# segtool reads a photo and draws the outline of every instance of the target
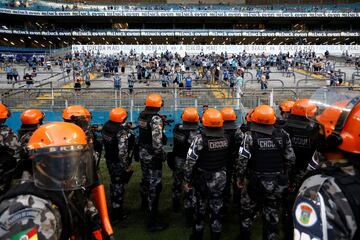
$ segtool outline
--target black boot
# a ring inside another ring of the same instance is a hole
[[[177,213],[180,211],[180,205],[181,207],[180,200],[176,198],[173,198],[173,210],[176,214]]]
[[[188,227],[192,227],[194,223],[194,212],[193,208],[186,208],[185,210],[186,226]]]
[[[141,193],[141,205],[140,209],[144,211],[146,211],[148,208],[148,201],[147,196],[143,193]]]
[[[128,216],[125,214],[122,208],[112,208],[110,215],[111,215],[111,223],[113,224],[117,224],[127,219]]]
[[[221,233],[219,232],[215,232],[211,231],[211,240],[220,240],[220,237]]]
[[[240,240],[250,240],[250,233],[249,229],[241,228],[240,229],[240,235],[235,239]]]
[[[203,231],[196,231],[195,228],[190,236],[189,240],[202,240],[203,238]]]
[[[159,198],[157,197],[154,202],[153,205],[150,210],[149,221],[147,227],[148,231],[153,232],[157,231],[161,231],[169,227],[170,226],[166,223],[160,222],[158,219],[158,206]]]

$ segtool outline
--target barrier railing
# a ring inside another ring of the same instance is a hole
[[[319,87],[324,86],[329,86],[330,84],[330,79],[322,79],[308,78],[304,78],[306,79],[301,79],[296,82],[296,87],[298,88],[301,83],[305,83],[306,84],[310,82],[316,82],[316,85],[314,85]]]
[[[272,73],[273,74],[275,73],[279,74],[282,74],[283,76],[286,75],[291,75],[293,78],[293,82],[296,83],[296,76],[294,72],[295,71],[273,71],[275,72],[270,72],[270,77]]]
[[[358,80],[360,83],[360,73],[358,70],[357,72],[353,72],[352,75],[351,82],[353,86]]]
[[[283,80],[277,79],[268,79],[267,82],[280,82],[281,84],[281,88],[284,88],[285,85]],[[259,85],[260,87],[260,82],[259,84],[258,80],[246,80],[243,85],[244,89],[246,89],[246,85],[249,83],[255,83]]]
[[[320,86],[296,87],[281,87],[264,90],[244,90],[240,98],[235,98],[224,93],[220,94],[223,91],[229,91],[229,88],[220,88],[216,89],[210,88],[194,88],[190,91],[177,88],[135,88],[131,90],[126,88],[119,90],[111,88],[84,89],[77,93],[72,89],[54,88],[52,82],[42,84],[45,88],[27,89],[11,89],[13,94],[5,94],[9,89],[0,89],[1,101],[7,104],[12,109],[18,109],[35,108],[56,110],[57,109],[62,109],[66,106],[72,104],[82,104],[92,109],[107,110],[111,108],[121,106],[126,107],[143,108],[145,98],[150,93],[158,93],[162,95],[164,99],[164,107],[169,108],[173,108],[176,110],[191,106],[194,107],[200,107],[206,104],[214,107],[231,106],[237,109],[252,108],[260,104],[269,104],[278,103],[284,100],[295,100],[299,98],[310,97]],[[298,82],[307,81],[311,81],[308,79],[298,80]],[[360,87],[352,87],[350,88],[360,90]],[[346,89],[350,87],[342,87]]]

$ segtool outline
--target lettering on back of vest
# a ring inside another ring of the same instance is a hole
[[[271,140],[273,139],[265,138],[261,138],[257,139],[257,142],[260,148],[260,150],[264,150],[277,149],[277,147],[273,141]],[[276,138],[276,139],[280,145],[281,147],[283,144],[283,142],[281,138]]]
[[[306,148],[310,148],[311,146],[311,145],[309,137],[297,135],[291,137],[291,142],[294,146]]]
[[[227,139],[217,139],[215,140],[208,140],[208,145],[209,151],[213,151],[222,150],[228,148],[229,145]]]

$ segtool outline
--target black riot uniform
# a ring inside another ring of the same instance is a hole
[[[293,176],[297,177],[292,181],[295,188],[299,187],[302,183],[303,178],[309,162],[311,159],[316,149],[316,144],[319,134],[319,125],[303,116],[290,115],[284,127],[284,129],[290,136],[291,143],[295,153],[296,159]]]
[[[146,205],[149,212],[148,230],[152,232],[162,230],[168,227],[168,224],[159,222],[157,218],[158,214],[159,200],[159,196],[162,190],[162,163],[165,159],[162,147],[166,142],[166,138],[163,132],[163,128],[164,124],[162,119],[158,113],[159,109],[160,108],[146,107],[144,111],[140,113],[138,120],[139,132],[139,156],[142,172],[142,179],[140,185],[140,189],[142,200],[142,207],[144,209]]]
[[[127,182],[128,179],[125,180],[126,172],[131,163],[131,160],[128,156],[129,150],[132,146],[133,142],[129,139],[134,139],[134,136],[129,133],[124,127],[121,123],[113,122],[109,120],[105,124],[102,130],[102,134],[105,151],[105,155],[107,167],[111,178],[110,191],[111,204],[112,212],[111,210],[113,220],[118,221],[122,220],[125,216],[123,210],[123,199],[125,190],[124,186]]]
[[[171,167],[173,171],[173,184],[172,188],[173,194],[173,206],[175,212],[179,210],[180,204],[180,199],[181,199],[184,180],[184,167],[186,156],[192,142],[196,136],[199,132],[199,127],[197,123],[184,122],[183,124],[176,124],[173,130],[174,143],[173,148],[173,159],[168,159],[168,161],[172,161]],[[187,220],[188,225],[190,225],[193,214],[193,210],[195,202],[195,197],[193,189],[186,189],[184,195],[184,207],[185,213]]]
[[[317,139],[319,135],[319,125],[305,117],[301,116],[293,115],[289,115],[289,117],[285,125],[284,124],[284,129],[290,136],[291,143],[296,157],[295,165],[293,169],[292,173],[289,174],[290,179],[289,180],[292,186],[289,190],[292,191],[285,192],[283,210],[283,219],[284,233],[285,237],[289,239],[293,238],[293,231],[292,226],[293,226],[291,213],[292,209],[298,189],[301,185],[304,179],[307,169],[308,164],[312,158],[313,155],[316,149],[316,145]]]
[[[18,163],[16,175],[20,177],[23,172],[23,171],[27,171],[32,174],[32,163],[29,159],[29,155],[27,147],[27,145],[34,131],[38,128],[38,124],[27,125],[23,124],[20,128],[18,132],[19,137],[19,141],[21,145],[20,156],[20,162]]]
[[[198,135],[194,140],[189,150],[185,165],[185,181],[192,184],[195,190],[196,204],[195,219],[195,223],[191,239],[202,239],[204,226],[204,222],[207,205],[209,205],[210,213],[210,223],[212,239],[219,239],[222,227],[221,218],[221,210],[223,206],[223,193],[226,183],[226,169],[230,153],[230,138],[224,133],[222,128],[210,128],[204,127],[203,133]]]
[[[280,207],[280,202],[288,183],[287,171],[292,168],[295,158],[288,134],[284,130],[276,128],[271,125],[262,125],[255,123],[251,123],[249,131],[245,133],[239,151],[239,156],[236,161],[238,178],[238,181],[242,181],[246,177],[248,180],[242,193],[241,200],[241,209],[240,213],[241,221],[241,239],[250,239],[250,232],[257,210],[262,208],[263,220],[263,239],[276,239],[277,235],[277,227],[279,220],[278,212]]]
[[[234,175],[235,159],[238,153],[239,145],[240,145],[239,138],[237,135],[237,126],[235,122],[236,121],[225,121],[223,127],[225,135],[228,137],[229,141],[229,152],[230,150],[229,158],[227,162],[227,176],[226,185],[224,191],[224,211],[226,211],[228,206],[231,195],[231,186],[233,186],[234,202],[237,203],[239,202],[240,192],[236,185],[236,176]]]
[[[0,123],[0,139],[1,143],[0,150],[0,197],[4,193],[10,188],[16,167],[17,161],[21,147],[20,143],[19,143],[17,135],[8,127],[3,123],[1,118]]]

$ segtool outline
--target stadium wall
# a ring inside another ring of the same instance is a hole
[[[202,52],[206,54],[214,52],[217,53],[226,52],[232,54],[237,54],[245,51],[249,53],[260,54],[264,53],[269,54],[277,54],[280,52],[288,52],[292,54],[299,51],[313,51],[317,54],[322,54],[327,50],[333,55],[342,55],[346,50],[349,54],[356,55],[360,55],[360,45],[72,45],[72,52],[79,51],[88,51],[99,52],[102,54],[116,54],[121,51],[128,52],[135,49],[137,53],[152,54],[155,52],[159,53],[167,51],[176,52],[181,55],[185,55],[185,53],[192,55]]]

